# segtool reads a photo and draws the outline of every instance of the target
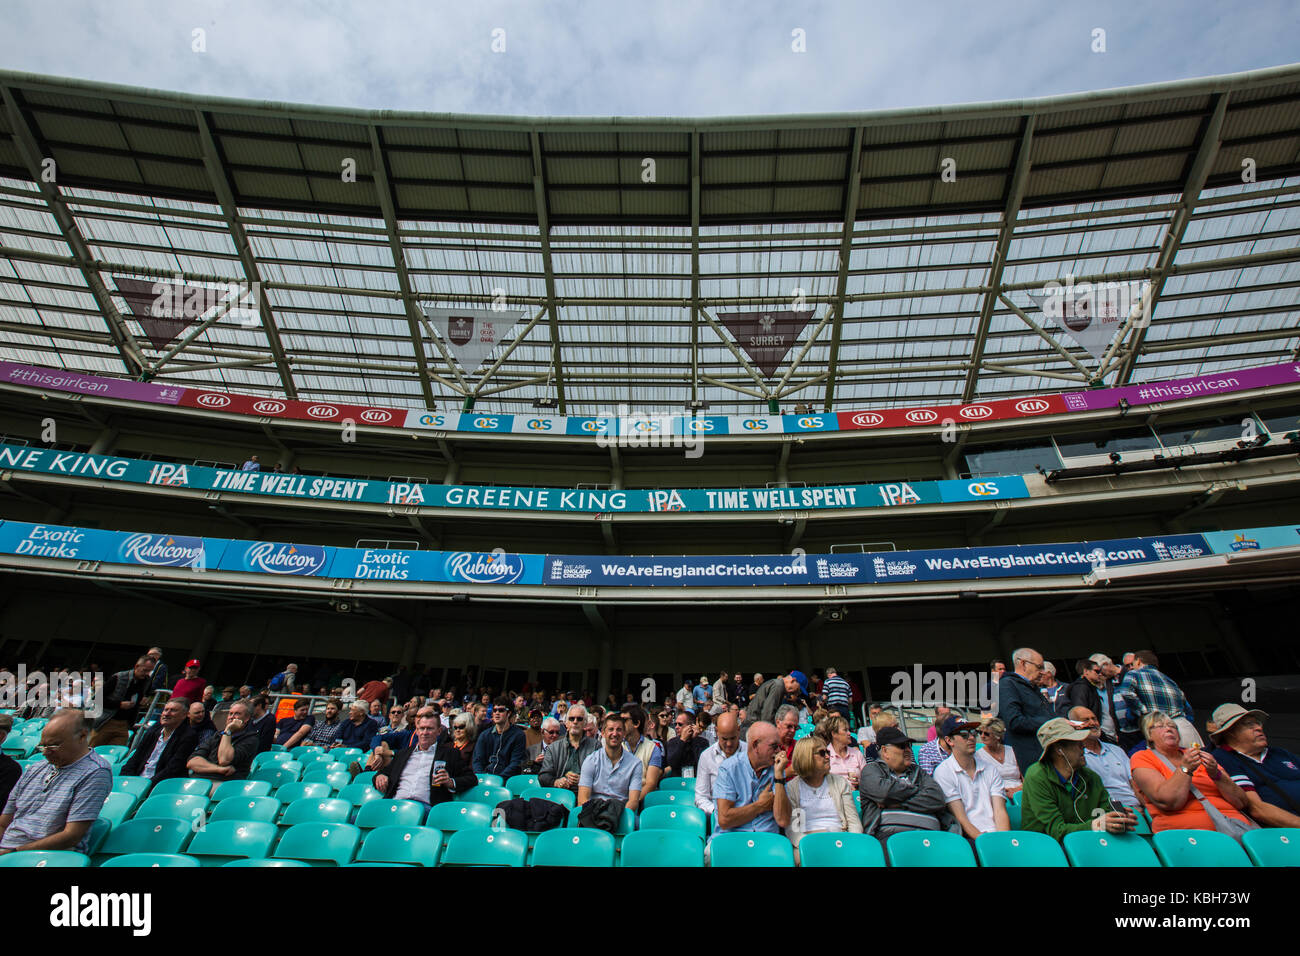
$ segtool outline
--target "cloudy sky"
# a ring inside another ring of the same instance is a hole
[[[879,0],[713,2],[709,0],[507,0],[399,0],[5,0],[0,68],[203,94],[354,107],[465,113],[691,116],[852,111],[1027,98],[1258,69],[1300,60],[1300,31],[1294,0],[1254,0],[1250,3],[1109,0],[1071,4],[1002,0],[885,3]],[[1104,30],[1105,52],[1094,52],[1096,30]]]

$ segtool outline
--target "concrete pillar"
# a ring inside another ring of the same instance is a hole
[[[101,455],[111,453],[119,436],[119,429],[110,426],[102,430],[96,438],[89,450],[89,454]]]
[[[448,463],[447,470],[443,482],[444,485],[455,485],[459,483],[460,465],[458,460],[453,460]]]

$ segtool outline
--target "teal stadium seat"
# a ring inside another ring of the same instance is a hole
[[[642,829],[624,836],[620,852],[620,866],[627,867],[703,868],[704,864],[704,841],[686,829],[670,830],[652,830]]]
[[[1119,835],[1095,832],[1090,830],[1066,834],[1062,846],[1072,867],[1160,867],[1161,863],[1148,842],[1140,836],[1131,833]]]
[[[685,791],[690,793],[694,793],[696,782],[696,778],[676,777],[662,778],[658,786],[658,792],[662,792]]]
[[[119,868],[123,867],[138,868],[196,868],[200,866],[199,862],[190,856],[174,853],[132,853],[111,858],[101,865],[105,868]]]
[[[472,803],[479,803],[494,807],[500,803],[513,798],[509,790],[502,786],[480,784],[461,794],[457,794],[457,799]]]
[[[891,867],[976,867],[976,860],[967,840],[958,834],[941,831],[909,831],[895,834],[887,839],[886,852]]]
[[[473,828],[478,829],[491,827],[493,808],[480,804],[452,801],[435,805],[430,808],[425,821],[425,826],[437,829],[443,833],[444,849],[452,833],[465,829]]]
[[[86,854],[93,858],[106,839],[113,827],[112,823],[101,816],[92,823],[87,839]]]
[[[570,828],[560,828],[543,832],[538,836],[534,845],[531,863],[532,867],[613,867],[615,854],[615,838],[605,831],[593,828],[576,829]]]
[[[297,801],[307,799],[323,799],[330,798],[333,794],[333,788],[327,783],[319,782],[295,781],[287,783],[275,790],[274,795],[282,804],[287,806]]]
[[[245,859],[235,860],[225,864],[223,868],[232,867],[236,868],[253,867],[258,868],[267,867],[280,868],[284,867],[291,868],[305,868],[311,865],[300,860],[267,858],[268,859]]]
[[[348,823],[350,818],[352,807],[347,801],[331,798],[304,798],[286,805],[278,824],[282,831],[299,824],[316,823]]]
[[[625,809],[621,818],[619,826],[614,835],[619,838],[635,831],[637,827],[637,816],[631,809]],[[579,828],[579,817],[582,809],[576,806],[570,809],[567,826],[571,828]]]
[[[136,805],[143,800],[151,785],[151,781],[147,778],[136,776],[121,776],[113,778],[112,792],[128,794],[133,797]]]
[[[113,828],[96,852],[96,856],[109,856],[140,853],[154,853],[173,854],[182,852],[193,833],[191,821],[185,819],[146,818],[128,820]]]
[[[212,807],[208,822],[228,820],[255,821],[273,823],[278,819],[282,808],[281,802],[276,797],[265,796],[261,797],[236,797],[223,800]]]
[[[643,802],[644,808],[651,808],[665,805],[694,806],[694,797],[693,792],[687,792],[679,790],[657,790],[645,795]]]
[[[1247,832],[1243,839],[1243,847],[1256,866],[1275,866],[1300,867],[1300,828],[1264,828]]]
[[[359,748],[339,748],[328,752],[333,761],[343,764],[345,768],[352,762],[361,760],[365,757],[365,752]]]
[[[90,858],[83,854],[71,851],[17,851],[0,856],[0,868],[29,868],[34,867],[81,868],[90,867]]]
[[[340,789],[336,795],[338,799],[346,800],[354,807],[360,807],[369,802],[385,800],[384,796],[369,782],[352,782]]]
[[[438,865],[444,835],[437,828],[417,826],[379,826],[367,833],[357,857],[358,862],[386,863],[430,867]]]
[[[351,783],[351,775],[345,771],[313,770],[303,775],[303,782],[324,783],[331,788],[332,793],[340,790]]]
[[[111,764],[120,763],[126,756],[129,752],[129,747],[122,745],[101,745],[93,748],[94,751],[101,756]]]
[[[529,799],[544,799],[555,803],[559,803],[571,810],[576,804],[576,794],[571,790],[563,788],[539,788],[530,791],[525,795]]]
[[[1020,831],[1022,824],[1022,808],[1019,804],[1006,803],[1006,809],[1010,823],[1010,829],[1013,831]]]
[[[354,776],[352,783],[354,784],[372,784],[373,779],[376,775],[376,771],[363,771]]]
[[[478,785],[486,785],[500,787],[505,787],[505,780],[499,775],[490,773],[476,774],[478,781]]]
[[[301,761],[306,757],[311,755],[324,753],[324,748],[313,745],[299,745],[288,751],[292,760]]]
[[[255,756],[250,767],[250,771],[255,771],[265,766],[280,764],[291,762],[295,759],[290,753],[282,751],[272,751],[258,754]]]
[[[198,860],[201,865],[207,867],[221,866],[233,860],[251,858],[264,858],[270,855],[278,835],[278,828],[271,822],[247,820],[210,820],[204,828],[194,835],[187,850],[188,854]]]
[[[864,833],[846,832],[822,832],[803,835],[799,843],[800,863],[801,867],[882,867],[886,865],[884,850],[879,840]]]
[[[360,838],[360,829],[345,823],[324,823],[316,822],[299,824],[291,827],[285,832],[275,850],[275,858],[300,860],[315,866],[342,866],[351,862]]]
[[[509,829],[472,828],[460,830],[452,834],[442,855],[442,866],[473,866],[524,867],[527,854],[527,837],[525,833]]]
[[[264,781],[246,780],[230,780],[218,785],[210,798],[213,803],[219,803],[223,800],[235,797],[245,797],[268,796],[272,793],[270,784]]]
[[[513,796],[534,796],[530,791],[540,788],[540,782],[536,774],[517,774],[508,780],[506,787]]]
[[[250,773],[248,779],[267,781],[271,786],[273,791],[288,783],[298,781],[302,772],[302,765],[294,760],[286,763],[275,763],[264,766]]]
[[[170,778],[157,782],[150,793],[151,797],[174,795],[196,795],[208,797],[214,785],[214,781],[206,778]]]
[[[1045,833],[1015,830],[1011,832],[995,832],[983,833],[975,840],[975,849],[980,865],[987,867],[1065,867],[1069,865],[1059,843]]]
[[[648,808],[640,814],[638,826],[639,830],[667,829],[672,830],[683,830],[703,839],[707,836],[708,828],[707,819],[702,811],[693,806],[662,805]]]
[[[1231,837],[1215,831],[1179,829],[1155,833],[1152,842],[1157,855],[1165,867],[1247,867],[1253,865],[1242,846]]]
[[[134,819],[144,819],[152,817],[159,817],[173,819],[182,819],[188,822],[200,819],[205,815],[208,802],[207,796],[193,794],[173,794],[148,797],[135,812]]]
[[[390,800],[382,799],[368,801],[358,809],[353,823],[360,829],[367,830],[383,826],[410,827],[420,827],[423,823],[427,808],[417,801],[407,800]]]
[[[715,834],[710,844],[710,864],[712,868],[749,867],[794,867],[793,847],[788,838],[777,833],[740,831]]]

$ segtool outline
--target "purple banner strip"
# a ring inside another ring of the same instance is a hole
[[[104,397],[171,405],[178,404],[186,389],[179,386],[164,386],[82,374],[72,372],[0,362],[0,381],[17,385]]]
[[[1124,387],[1062,394],[1066,407],[1069,411],[1087,411],[1117,407],[1120,400],[1125,399],[1131,405],[1141,405],[1248,390],[1270,386],[1300,383],[1300,363],[1286,363],[1277,365],[1254,368]]]

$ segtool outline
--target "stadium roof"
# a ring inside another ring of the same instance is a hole
[[[451,409],[473,394],[481,411],[527,411],[549,398],[566,414],[608,414],[619,402],[647,412],[706,402],[713,413],[743,413],[806,402],[821,410],[943,403],[1198,374],[1295,357],[1300,276],[1300,64],[1222,77],[1035,100],[855,114],[726,118],[530,118],[361,111],[200,97],[0,71],[0,359],[275,396]],[[1100,363],[1044,318],[1026,294],[1069,274],[1079,281],[1150,281],[1151,324],[1134,323]],[[116,280],[181,277],[203,284],[258,284],[256,312],[213,310],[173,344],[155,348],[120,293]],[[459,369],[420,307],[489,307],[499,293],[524,316],[480,369]],[[788,309],[801,298],[815,313],[773,378],[757,369],[722,325],[728,313]]]

